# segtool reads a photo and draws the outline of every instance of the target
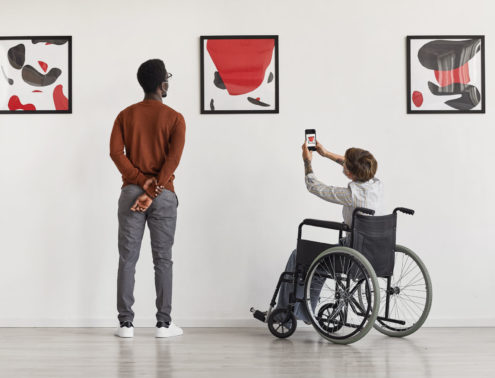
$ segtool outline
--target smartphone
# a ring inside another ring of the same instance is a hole
[[[316,151],[316,130],[314,129],[306,129],[305,132],[306,143],[309,150],[312,151]]]

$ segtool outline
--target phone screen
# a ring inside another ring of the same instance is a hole
[[[306,142],[308,149],[313,150],[317,149],[316,148],[316,131],[314,130],[315,129],[305,130]]]

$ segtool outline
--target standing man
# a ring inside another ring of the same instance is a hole
[[[175,233],[178,201],[173,187],[174,173],[179,164],[185,141],[185,122],[182,115],[163,103],[162,99],[166,97],[169,86],[168,81],[172,75],[168,73],[162,60],[154,59],[144,62],[138,69],[137,78],[145,93],[143,101],[125,108],[117,117],[111,134],[110,145],[110,155],[122,175],[123,183],[118,205],[119,228],[118,233],[119,262],[117,286],[117,306],[120,325],[117,331],[118,337],[134,337],[133,321],[134,315],[132,308],[134,301],[135,266],[139,256],[142,239],[146,222],[150,231],[151,244],[155,275],[156,302],[157,312],[156,337],[168,337],[181,335],[183,331],[171,321],[172,278],[172,248]]]

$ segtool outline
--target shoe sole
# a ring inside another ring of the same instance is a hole
[[[134,334],[133,333],[129,335],[130,334],[124,335],[125,334],[120,334],[117,332],[116,332],[113,334],[117,337],[122,338],[133,338],[134,336]]]
[[[161,335],[155,334],[155,338],[167,338],[179,336],[183,335],[183,332],[180,332],[182,333],[167,335]]]

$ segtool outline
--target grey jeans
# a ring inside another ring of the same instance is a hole
[[[156,315],[157,321],[171,322],[172,280],[172,248],[176,225],[178,200],[174,192],[165,190],[156,198],[145,212],[134,212],[130,210],[139,195],[144,193],[143,189],[136,185],[128,185],[122,188],[118,206],[118,216],[119,224],[118,235],[119,263],[117,285],[117,305],[119,321],[133,321],[134,315],[132,308],[134,301],[135,267],[139,257],[142,239],[146,222],[150,231],[151,246],[155,275],[156,303],[157,311]]]

